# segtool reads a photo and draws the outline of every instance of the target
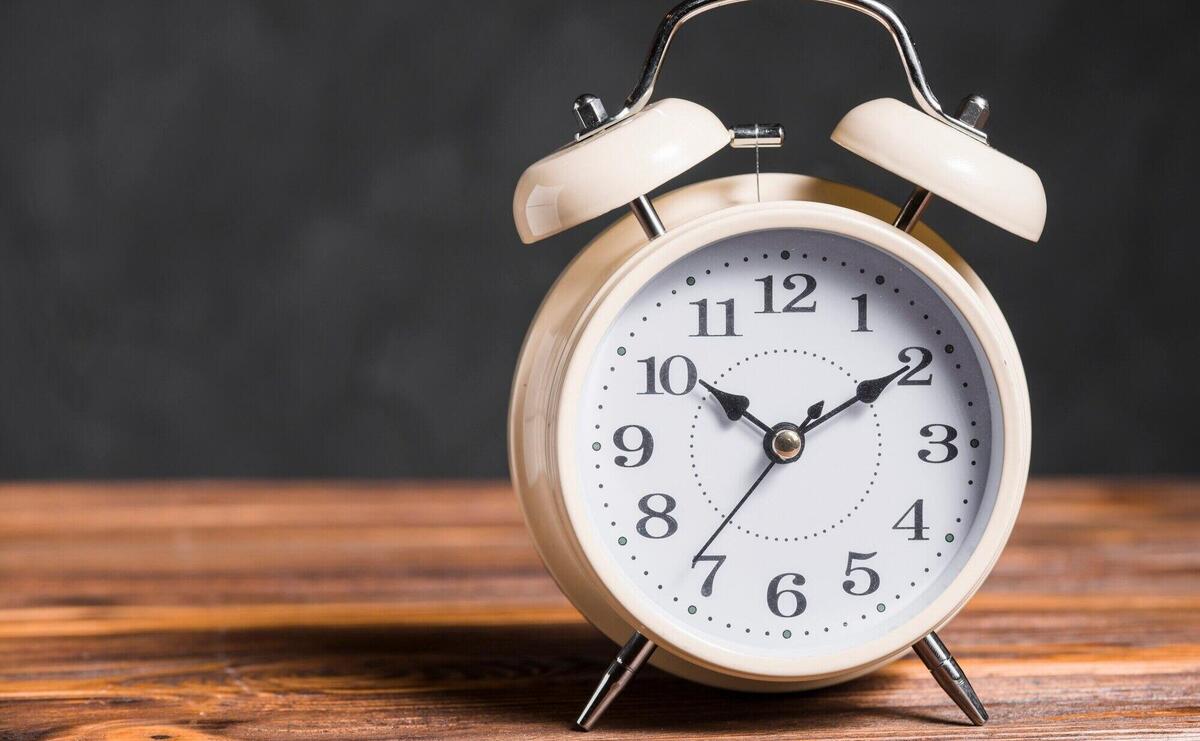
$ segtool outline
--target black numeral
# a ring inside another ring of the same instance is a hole
[[[669,537],[678,530],[678,522],[668,514],[676,508],[676,502],[673,497],[662,493],[651,493],[641,498],[638,504],[639,510],[646,515],[637,522],[636,529],[641,536],[652,539],[661,539]],[[662,522],[664,528],[660,534],[652,534],[649,530],[650,523],[657,520]],[[661,497],[663,505],[661,510],[656,510],[651,507],[656,497]]]
[[[816,290],[816,280],[811,275],[799,273],[786,276],[783,282],[783,288],[787,290],[795,290],[797,286],[795,279],[799,278],[804,281],[804,287],[798,295],[793,298],[783,307],[782,312],[777,312],[774,308],[774,276],[770,275],[755,280],[763,284],[763,309],[755,313],[789,313],[812,312],[816,311],[816,301],[814,300],[807,306],[800,306],[799,302],[806,298]]]
[[[694,389],[697,382],[697,370],[695,364],[687,357],[680,355],[674,355],[666,359],[656,373],[656,358],[653,356],[637,361],[646,366],[646,390],[638,394],[645,395],[650,395],[663,393],[657,390],[656,380],[667,393],[674,395],[683,395],[689,393]],[[682,361],[686,372],[686,380],[683,389],[676,390],[672,367],[679,365],[674,361]]]
[[[624,455],[619,455],[614,458],[614,463],[620,467],[632,468],[641,466],[648,462],[653,452],[654,444],[653,437],[648,429],[639,425],[627,425],[619,428],[613,433],[613,443],[616,448],[627,453],[640,453],[640,457],[636,462],[630,463],[628,457]],[[628,430],[637,430],[639,434],[639,441],[636,447],[629,447],[625,440]]]
[[[693,569],[698,562],[713,562],[712,569],[703,582],[701,589],[701,595],[706,597],[711,596],[713,590],[714,580],[718,570],[724,563],[727,557],[724,555],[703,555],[696,558],[693,563]]]
[[[867,325],[867,294],[865,293],[851,299],[857,303],[858,324],[856,329],[852,332],[871,332]]]
[[[703,299],[690,304],[698,307],[698,331],[691,337],[734,337],[739,336],[735,330],[735,300],[731,299],[714,303],[719,306],[725,306],[725,331],[721,334],[714,335],[709,332],[708,323],[708,299]]]
[[[914,503],[897,521],[892,527],[893,530],[911,530],[914,534],[907,540],[918,541],[927,540],[923,533],[928,529],[924,524],[923,517],[923,499],[918,499]],[[912,514],[912,526],[902,524]]]
[[[865,566],[854,566],[854,560],[866,560],[874,557],[878,553],[874,552],[867,554],[849,552],[845,575],[852,577],[855,572],[862,572],[868,578],[868,585],[864,591],[854,591],[856,584],[853,578],[844,581],[842,587],[846,593],[855,596],[863,596],[870,595],[880,587],[880,578],[877,572]]]
[[[804,612],[807,606],[807,601],[805,597],[800,591],[792,589],[780,589],[780,583],[785,579],[790,579],[792,585],[801,586],[805,584],[805,578],[797,573],[783,573],[771,580],[767,590],[767,601],[768,607],[772,613],[779,617],[788,618],[799,616]],[[780,599],[782,595],[791,595],[794,600],[791,611],[785,614],[780,607]]]
[[[949,462],[958,456],[958,448],[951,442],[957,438],[958,433],[953,427],[943,424],[929,424],[920,429],[921,436],[931,438],[935,435],[934,428],[943,428],[944,436],[939,440],[930,439],[930,444],[941,446],[944,450],[944,457],[937,459],[933,459],[933,451],[925,449],[918,450],[918,456],[921,461],[935,464]]]
[[[899,362],[908,363],[913,362],[909,351],[914,351],[920,355],[921,359],[919,363],[905,374],[897,381],[897,385],[914,386],[928,386],[932,384],[932,373],[924,379],[915,379],[914,375],[927,367],[931,364],[933,356],[930,350],[920,347],[908,347],[898,353]]]

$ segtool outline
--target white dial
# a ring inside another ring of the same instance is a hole
[[[694,251],[653,277],[620,311],[590,360],[574,419],[578,483],[570,489],[581,499],[587,527],[638,594],[681,630],[742,655],[811,657],[830,655],[880,636],[926,607],[955,578],[982,535],[996,498],[1004,443],[995,380],[974,334],[940,290],[906,264],[868,243],[826,231],[780,229],[736,235]]]

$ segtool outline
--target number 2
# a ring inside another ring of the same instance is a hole
[[[915,379],[914,375],[923,370],[932,363],[933,355],[930,350],[920,347],[910,347],[902,350],[897,356],[901,363],[912,363],[910,351],[914,351],[919,354],[921,358],[920,362],[901,377],[897,382],[897,386],[928,386],[932,384],[932,374],[922,379]]]

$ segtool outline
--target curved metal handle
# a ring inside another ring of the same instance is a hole
[[[930,88],[910,34],[898,15],[888,6],[876,0],[816,0],[851,9],[871,17],[885,27],[894,39],[907,78],[916,103],[928,115],[986,144],[988,139],[985,133],[945,112]],[[637,85],[627,98],[621,110],[599,122],[593,127],[579,133],[576,139],[583,139],[602,131],[645,107],[651,98],[669,46],[677,30],[689,20],[707,11],[748,0],[684,0],[668,12],[659,25]]]

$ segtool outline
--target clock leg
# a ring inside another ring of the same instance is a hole
[[[637,631],[619,651],[608,668],[576,721],[575,726],[577,730],[589,731],[631,680],[641,667],[651,657],[657,645]]]
[[[986,724],[989,715],[962,669],[936,633],[932,632],[912,647],[942,688],[976,726]]]

